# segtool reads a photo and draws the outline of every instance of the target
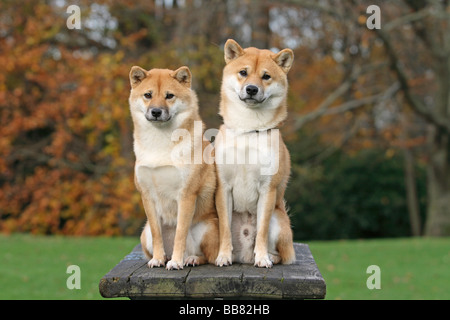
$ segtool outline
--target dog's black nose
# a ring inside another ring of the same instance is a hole
[[[158,108],[153,108],[151,111],[152,116],[156,118],[160,117],[162,114],[162,110]]]
[[[255,95],[257,94],[259,90],[257,86],[253,85],[248,85],[246,88],[246,92],[251,96]]]

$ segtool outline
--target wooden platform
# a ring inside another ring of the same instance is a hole
[[[295,243],[296,259],[295,265],[275,265],[272,269],[260,268],[245,264],[236,264],[226,267],[217,267],[213,265],[205,265],[193,267],[186,267],[182,270],[167,271],[163,268],[148,268],[147,261],[142,253],[140,244],[115,267],[100,280],[99,287],[101,295],[106,298],[123,297],[128,297],[132,299],[208,299],[222,298],[227,299],[324,299],[326,292],[326,284],[306,244]]]

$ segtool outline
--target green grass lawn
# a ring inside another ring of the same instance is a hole
[[[53,236],[51,237],[14,234],[10,236],[0,235],[0,299],[101,299],[98,288],[99,280],[127,254],[131,251],[138,242],[138,238],[70,237]],[[66,285],[66,281],[71,274],[66,273],[68,265],[79,265],[81,273],[81,289],[69,290]]]
[[[450,238],[433,239],[429,238],[404,238],[400,239],[364,240],[319,242],[309,242],[310,248],[327,285],[327,294],[326,299],[450,299]],[[368,290],[366,283],[367,279],[371,274],[365,273],[369,265],[376,265],[380,267],[381,275],[381,289]]]
[[[450,238],[438,239],[428,239],[402,239],[307,242],[327,283],[327,299],[450,299]],[[97,238],[49,237],[15,234],[10,236],[0,235],[0,299],[101,299],[98,289],[99,280],[138,243],[138,238]],[[66,281],[69,276],[66,272],[68,265],[79,265],[81,272],[81,290],[69,290],[66,286]],[[371,265],[378,265],[381,270],[381,290],[369,290],[366,286],[366,281],[370,274],[366,274],[366,268]]]

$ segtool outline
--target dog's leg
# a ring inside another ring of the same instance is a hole
[[[271,188],[265,193],[261,193],[258,201],[257,208],[257,233],[255,243],[255,247],[254,251],[255,255],[255,266],[262,267],[270,268],[273,264],[269,257],[268,252],[268,241],[270,221],[275,207],[276,199],[276,188]]]
[[[219,181],[218,187],[216,193],[216,207],[219,219],[219,226],[220,242],[219,253],[217,258],[215,262],[218,267],[226,266],[232,264],[232,239],[231,230],[232,208],[232,198],[231,191],[226,189]]]
[[[164,266],[165,260],[165,254],[160,222],[156,214],[153,201],[143,193],[141,194],[142,198],[144,207],[147,217],[150,228],[152,238],[153,250],[153,255],[148,264],[150,268]]]
[[[200,246],[201,251],[205,257],[206,261],[211,264],[214,264],[217,257],[218,256],[220,241],[218,236],[219,232],[219,228],[218,219],[215,213],[214,216],[206,221],[205,222],[207,227],[201,239]]]
[[[282,264],[291,264],[295,262],[295,251],[293,245],[293,237],[291,225],[290,220],[283,203],[282,205],[276,207],[274,214],[276,216],[280,229],[277,239],[276,246],[277,251],[279,252],[279,256]]]
[[[142,249],[145,255],[148,259],[148,260],[152,259],[153,255],[153,248],[152,237],[149,224],[148,221],[147,221],[142,231],[140,238]]]
[[[295,253],[293,245],[293,236],[289,218],[283,203],[276,205],[270,221],[268,243],[269,259],[275,264],[281,263],[284,264],[292,264],[295,260]]]
[[[181,195],[178,205],[177,225],[176,229],[172,259],[166,264],[166,269],[170,270],[175,269],[183,269],[184,261],[183,259],[186,248],[186,241],[189,230],[191,226],[195,208],[196,204],[196,200],[197,196],[195,194],[191,194],[186,196]]]
[[[184,262],[185,266],[191,265],[195,266],[208,263],[214,264],[218,254],[219,246],[219,240],[218,233],[219,235],[218,221],[216,213],[213,213],[204,215],[204,219],[192,226],[191,227],[187,237],[186,245],[185,258]]]

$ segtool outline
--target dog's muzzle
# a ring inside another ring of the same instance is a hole
[[[239,96],[240,100],[245,102],[248,105],[254,105],[262,103],[265,100],[264,95],[263,89],[255,85],[249,84],[248,84],[241,89]]]
[[[151,122],[166,122],[170,120],[170,115],[167,109],[168,108],[161,108],[156,107],[152,108],[148,108],[148,109],[145,115],[146,119]]]

